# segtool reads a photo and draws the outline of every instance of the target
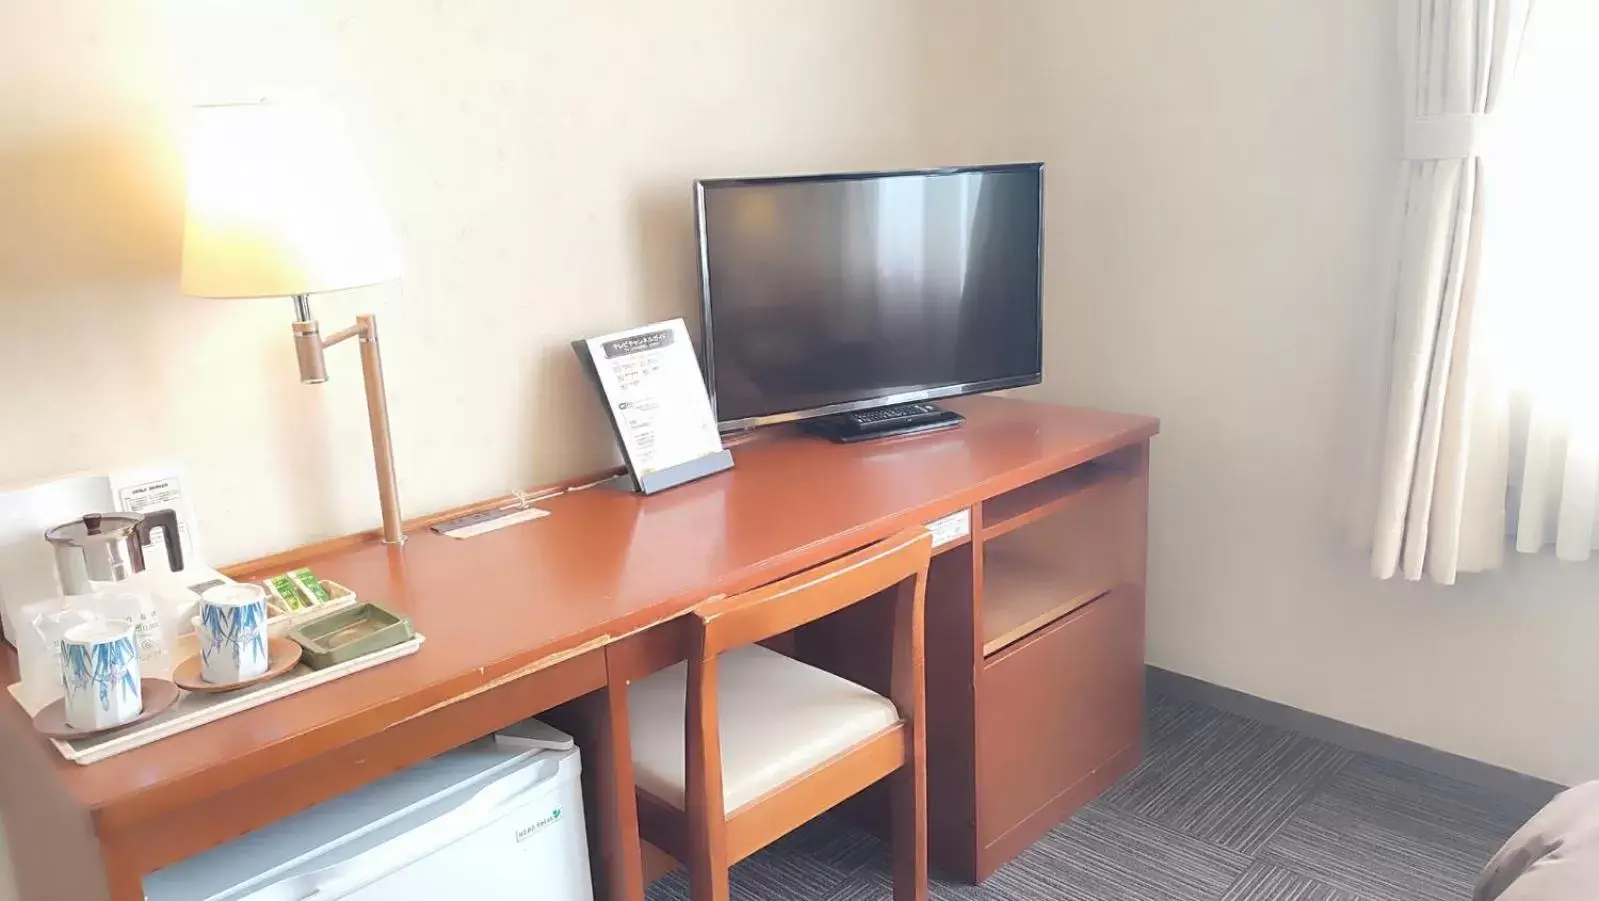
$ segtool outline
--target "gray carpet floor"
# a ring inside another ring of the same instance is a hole
[[[1358,753],[1204,706],[1157,697],[1149,703],[1146,758],[1140,767],[976,888],[935,877],[929,895],[943,901],[1465,901],[1482,864],[1537,807],[1387,760]],[[735,867],[731,880],[734,901],[887,901],[891,898],[888,849],[884,843],[833,818],[823,817]],[[687,876],[680,869],[654,883],[648,901],[677,901],[688,898]]]

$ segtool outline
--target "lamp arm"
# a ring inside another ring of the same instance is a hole
[[[366,330],[359,321],[357,324],[334,333],[321,340],[321,347],[326,348],[334,346],[348,339],[364,335]]]
[[[356,324],[321,339],[318,322],[310,318],[309,300],[302,294],[295,298],[297,320],[292,327],[302,381],[311,385],[326,382],[324,349],[358,337],[383,525],[381,538],[385,544],[401,544],[406,540],[403,531],[376,320],[372,314],[358,314]]]

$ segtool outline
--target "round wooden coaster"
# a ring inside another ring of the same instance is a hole
[[[268,643],[269,663],[267,671],[254,678],[233,683],[210,683],[203,678],[201,660],[198,655],[186,659],[174,669],[173,680],[177,685],[187,691],[199,693],[218,693],[236,690],[276,678],[292,670],[300,660],[302,652],[301,646],[288,638],[271,638]]]
[[[166,679],[143,678],[141,682],[141,697],[143,708],[140,714],[132,720],[108,728],[96,730],[82,730],[70,725],[66,719],[64,698],[56,700],[34,716],[33,723],[37,731],[52,738],[67,740],[83,739],[128,728],[151,719],[173,706],[181,695],[178,686]]]

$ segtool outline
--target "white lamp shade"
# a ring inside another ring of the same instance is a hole
[[[397,277],[401,270],[393,235],[363,172],[328,129],[315,129],[308,117],[284,107],[261,103],[195,108],[188,166],[188,197],[181,280],[184,294],[221,298],[274,297],[339,290],[377,283]]]

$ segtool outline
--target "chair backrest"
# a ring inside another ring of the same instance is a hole
[[[890,587],[914,580],[915,604],[924,590],[931,550],[931,533],[918,527],[771,584],[736,595],[705,602],[694,612],[704,637],[700,641],[704,655],[713,655],[775,636],[831,614]]]
[[[895,587],[890,701],[894,702],[909,735],[920,736],[925,710],[924,660],[924,620],[925,588],[932,547],[931,533],[918,527],[772,584],[704,604],[696,612],[694,635],[688,665],[686,724],[686,805],[690,818],[705,830],[691,829],[693,843],[708,843],[719,849],[697,848],[696,853],[723,860],[721,819],[724,815],[716,679],[718,653],[768,638],[829,615],[884,590]]]

